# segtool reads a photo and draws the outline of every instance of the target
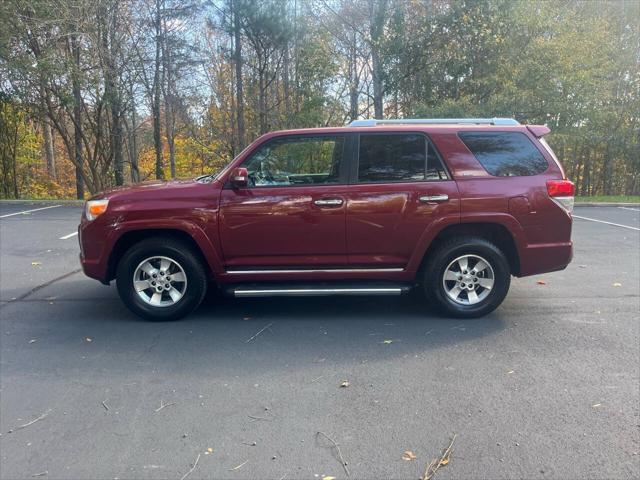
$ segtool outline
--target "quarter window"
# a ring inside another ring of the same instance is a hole
[[[486,170],[493,176],[528,176],[540,174],[548,168],[548,162],[525,134],[517,132],[460,132],[459,137]]]
[[[432,145],[420,134],[397,134],[383,135],[360,135],[358,173],[358,183],[403,182],[446,179],[446,172]]]
[[[322,136],[320,137],[291,137],[274,140],[263,146],[244,164],[248,171],[250,186],[260,187],[271,186],[292,186],[314,184],[328,184],[340,182],[340,171],[343,157],[344,137],[340,136]]]

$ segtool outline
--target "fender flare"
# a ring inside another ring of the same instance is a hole
[[[496,224],[502,226],[509,232],[513,239],[519,257],[521,257],[523,251],[527,245],[525,233],[523,228],[519,222],[512,216],[505,213],[494,212],[490,213],[469,213],[462,216],[454,215],[446,217],[442,217],[429,224],[421,236],[414,252],[407,265],[407,270],[413,272],[417,272],[421,265],[422,261],[433,242],[445,229],[454,225],[475,224]]]
[[[180,219],[154,219],[152,220],[135,220],[125,221],[114,226],[108,240],[105,245],[105,252],[113,252],[115,246],[120,239],[125,235],[132,232],[151,231],[157,230],[162,231],[172,230],[181,232],[188,235],[196,244],[207,263],[210,270],[215,278],[220,273],[224,273],[223,263],[219,254],[214,244],[204,230],[198,225],[191,221]]]

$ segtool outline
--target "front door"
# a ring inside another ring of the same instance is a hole
[[[424,134],[408,133],[359,134],[358,160],[352,170],[352,184],[348,193],[346,231],[350,265],[373,268],[404,268],[415,251],[421,237],[431,224],[446,217],[452,217],[459,222],[460,208],[459,195],[456,183],[449,176],[434,148]]]
[[[345,225],[347,174],[344,165],[345,137],[341,135],[291,135],[272,139],[259,147],[242,163],[250,175],[247,188],[224,188],[221,194],[220,211],[220,236],[227,269],[310,268],[315,266],[338,267],[347,265]]]

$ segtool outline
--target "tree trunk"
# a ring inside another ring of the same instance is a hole
[[[613,184],[613,179],[614,163],[610,155],[610,150],[611,142],[607,142],[604,154],[603,163],[603,177],[602,175],[603,193],[605,195],[613,195],[613,190],[612,186]]]
[[[383,119],[383,95],[380,58],[376,48],[372,48],[371,54],[372,58],[372,71],[373,93],[374,115],[376,119]]]
[[[380,56],[380,42],[382,38],[384,24],[386,16],[387,4],[387,0],[370,0],[370,43],[372,67],[373,98],[374,108],[374,116],[379,119],[383,119],[383,95],[382,72],[382,64]]]
[[[103,47],[106,60],[105,71],[105,96],[110,108],[111,120],[110,145],[114,160],[114,169],[115,183],[119,186],[124,184],[123,128],[122,128],[121,105],[121,98],[119,88],[116,83],[118,76],[116,62],[117,50],[118,48],[115,36],[117,27],[118,9],[118,1],[116,0],[110,7],[109,11],[105,7],[104,16],[110,15],[105,23],[105,30],[103,34]]]
[[[155,36],[155,58],[153,88],[152,108],[153,124],[153,132],[155,155],[155,173],[157,179],[164,179],[160,116],[160,65],[161,59],[160,57],[162,40],[161,37],[161,0],[156,0],[155,5],[155,16],[154,20]]]
[[[174,79],[174,67],[171,48],[168,44],[168,33],[165,16],[162,22],[162,52],[164,79],[163,85],[164,87],[164,104],[165,126],[165,133],[169,150],[170,176],[176,178],[175,151],[175,103],[176,87]]]
[[[289,78],[290,74],[289,69],[290,71],[289,63],[290,65],[289,50],[289,44],[290,43],[286,42],[284,47],[283,70],[283,89],[285,105],[285,120],[284,125],[287,129],[289,127],[292,120],[291,100],[290,89],[290,80]]]
[[[78,77],[80,70],[80,49],[77,37],[73,34],[71,38],[72,51],[76,70],[73,75],[72,84],[74,103],[73,109],[74,125],[74,145],[76,196],[77,199],[84,199],[84,184],[82,176],[83,161],[82,150],[82,120],[81,116],[82,96]]]
[[[237,1],[233,3],[234,31],[234,52],[236,84],[236,99],[237,133],[237,151],[239,152],[244,148],[246,140],[245,135],[244,102],[243,88],[242,65],[243,61],[242,54],[242,45],[241,32],[239,12]]]
[[[140,177],[138,163],[138,157],[136,133],[137,115],[132,83],[130,86],[130,92],[129,92],[131,104],[131,125],[128,136],[130,169],[131,180],[134,184],[140,181]]]
[[[354,30],[353,35],[352,43],[350,47],[349,63],[350,77],[349,95],[350,99],[350,117],[351,121],[356,120],[359,115],[359,85],[357,57],[356,33]]]
[[[14,198],[18,199],[19,197],[18,181],[17,172],[17,157],[18,135],[18,124],[16,123],[14,127],[13,143],[12,154],[12,166],[13,188]]]
[[[266,96],[265,75],[266,65],[259,59],[258,63],[259,63],[258,71],[259,81],[258,103],[259,117],[259,124],[260,134],[264,134],[267,133],[266,102]]]
[[[56,180],[56,171],[55,156],[53,136],[52,129],[50,122],[46,114],[43,117],[44,148],[46,163],[47,172],[52,179]]]

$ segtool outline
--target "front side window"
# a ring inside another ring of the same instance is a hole
[[[548,162],[525,134],[517,132],[460,132],[459,137],[488,173],[494,176],[528,176],[540,174],[548,168]]]
[[[344,143],[344,136],[322,136],[320,137],[291,137],[273,140],[260,148],[242,165],[248,169],[250,186],[258,187],[273,186],[291,186],[339,183]]]
[[[383,134],[365,135],[360,135],[358,174],[358,183],[366,183],[405,182],[447,179],[446,172],[432,145],[427,140],[423,134]]]

